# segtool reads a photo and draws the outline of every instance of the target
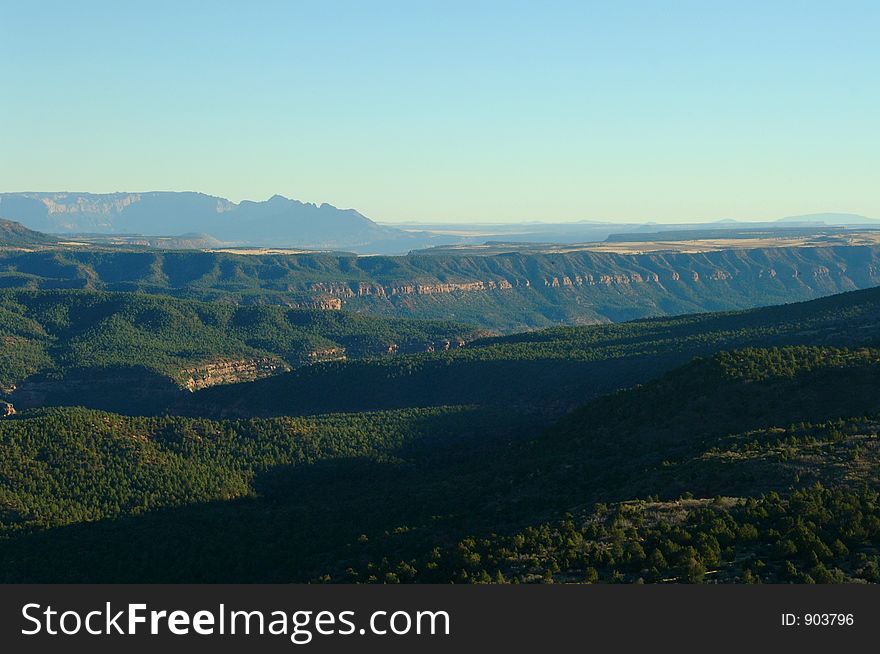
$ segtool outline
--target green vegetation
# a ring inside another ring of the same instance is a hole
[[[880,292],[872,289],[799,304],[722,314],[706,314],[560,329],[473,340],[480,332],[451,323],[383,319],[343,312],[197,302],[152,295],[77,291],[0,291],[0,337],[7,346],[0,349],[0,392],[21,408],[48,405],[81,405],[124,413],[178,413],[215,416],[292,415],[461,404],[512,406],[546,415],[559,415],[591,398],[649,380],[693,358],[729,348],[803,343],[836,346],[872,345],[880,342]],[[252,382],[208,389],[192,395],[178,389],[239,381]],[[403,354],[433,348],[435,353]],[[359,361],[319,363],[340,358]],[[386,355],[393,343],[398,356]],[[459,339],[470,341],[460,349]],[[293,373],[276,375],[292,367]]]
[[[37,410],[12,419],[0,421],[0,442],[4,455],[0,461],[0,533],[103,519],[123,515],[138,515],[157,508],[253,495],[255,477],[277,466],[310,465],[323,460],[361,457],[380,463],[401,463],[401,449],[424,448],[426,439],[441,450],[469,433],[507,423],[498,413],[464,408],[446,408],[366,414],[341,414],[308,418],[282,418],[219,422],[200,419],[131,417],[73,408]],[[433,436],[435,428],[453,429],[458,433],[442,441]]]
[[[880,402],[875,391],[880,378],[880,351],[815,348],[739,350],[694,362],[644,386],[597,399],[535,438],[537,421],[505,409],[447,408],[318,417],[210,421],[175,417],[129,418],[78,409],[31,412],[0,422],[6,462],[0,472],[5,523],[0,562],[7,580],[410,581],[812,581],[872,580],[877,565]]]
[[[816,487],[795,491],[785,500],[775,493],[747,499],[681,500],[667,502],[635,501],[599,509],[577,521],[570,513],[560,521],[531,526],[513,535],[463,539],[450,548],[435,548],[421,560],[391,564],[387,558],[366,565],[361,572],[349,567],[346,578],[354,582],[560,583],[733,583],[837,583],[857,581],[880,583],[880,504],[875,491],[853,492]]]
[[[733,250],[690,254],[667,252],[628,255],[588,251],[509,253],[492,256],[412,253],[406,256],[359,257],[344,254],[244,255],[222,252],[43,246],[32,251],[14,250],[0,251],[0,288],[54,289],[65,288],[156,293],[206,301],[223,300],[246,304],[295,304],[308,308],[330,296],[342,302],[345,310],[389,317],[450,320],[500,332],[574,324],[584,324],[706,311],[720,311],[803,300],[880,284],[878,248],[873,246],[804,247]]]
[[[784,307],[573,328],[478,340],[458,350],[311,365],[266,379],[185,393],[161,415],[138,416],[131,388],[117,398],[129,415],[69,407],[31,409],[0,419],[0,581],[419,582],[878,582],[880,459],[880,289],[871,289]],[[17,291],[4,294],[4,338],[28,347],[2,349],[10,370],[54,366],[74,403],[78,393],[120,386],[118,369],[169,372],[184,364],[180,352],[255,352],[263,356],[290,356],[300,332],[336,344],[371,333],[424,336],[429,326],[323,312],[204,303],[138,295]]]
[[[431,537],[431,527],[415,526],[402,531],[373,534],[353,545],[354,554],[330,573],[330,579],[372,582],[404,581],[461,582],[808,581],[877,580],[880,513],[876,492],[880,484],[880,402],[874,390],[880,380],[880,351],[829,351],[795,348],[784,350],[750,350],[728,353],[677,370],[657,382],[592,402],[532,442],[522,443],[505,463],[496,466],[495,473],[508,489],[502,499],[487,490],[496,511],[480,531],[447,542]],[[548,522],[546,515],[570,514]],[[826,416],[814,422],[802,420],[810,416]],[[765,361],[779,364],[768,372]]]
[[[870,289],[797,304],[732,313],[692,315],[615,324],[559,328],[509,336],[481,339],[455,350],[379,360],[325,364],[249,384],[214,388],[189,398],[190,403],[177,409],[191,413],[217,415],[269,415],[380,409],[445,404],[479,404],[514,407],[556,416],[597,396],[650,380],[694,358],[733,348],[782,346],[798,344],[847,347],[880,344],[880,289]]]
[[[516,413],[460,408],[246,421],[213,421],[176,418],[130,418],[100,412],[66,408],[29,412],[0,422],[0,445],[5,453],[0,463],[0,580],[237,580],[241,581],[309,579],[319,569],[345,555],[346,544],[369,526],[392,525],[404,519],[429,521],[479,502],[470,482],[460,494],[453,485],[482,474],[498,448],[519,440],[535,429],[534,423]]]
[[[32,246],[45,246],[57,242],[56,238],[43,233],[31,230],[16,222],[0,218],[0,247],[7,246],[15,247]]]
[[[332,311],[292,309],[276,306],[238,306],[227,303],[207,303],[150,295],[78,291],[0,291],[0,337],[4,346],[0,352],[0,388],[10,389],[40,373],[40,381],[95,377],[128,371],[127,381],[139,377],[131,369],[143,370],[142,378],[152,382],[152,377],[167,378],[169,389],[197,381],[210,372],[210,366],[241,362],[237,369],[224,372],[233,381],[262,376],[322,359],[379,355],[393,345],[401,350],[426,348],[471,337],[474,331],[448,322],[425,322],[375,318]],[[81,383],[72,402],[88,404],[97,391]]]

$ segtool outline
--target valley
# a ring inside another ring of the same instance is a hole
[[[9,651],[130,648],[174,651],[381,648],[383,652],[568,649],[606,642],[645,652],[661,647],[859,651],[875,641],[880,559],[880,171],[879,2],[490,2],[192,2],[91,4],[7,2],[0,11],[5,51],[0,127],[0,493],[1,644]],[[441,585],[548,585],[512,593],[509,605],[486,595],[502,591]],[[779,586],[755,593],[742,588],[671,589],[674,584]],[[344,585],[436,585],[406,592]]]
[[[172,249],[130,242],[63,241],[9,223],[0,266],[0,579],[14,581],[473,583],[868,582],[880,580],[880,470],[878,460],[880,329],[880,253],[871,233],[811,233],[801,242],[708,234],[674,244],[621,239],[593,245],[543,245],[436,248],[403,256]]]
[[[223,251],[164,250],[149,248],[40,245],[0,249],[0,289],[71,289],[151,293],[205,301],[224,301],[250,305],[271,304],[304,309],[340,310],[383,317],[428,320],[450,320],[497,332],[515,332],[558,325],[615,322],[655,316],[738,309],[809,299],[850,290],[872,287],[880,282],[880,244],[831,242],[823,245],[717,249],[619,254],[612,250],[620,244],[573,248],[532,248],[494,253],[426,251],[398,257],[378,256],[363,257],[336,253],[288,254],[242,254]]]
[[[487,336],[446,324],[398,322],[334,312],[213,304],[148,295],[69,291],[5,291],[4,335],[5,379],[34,370],[58,382],[53,398],[33,399],[0,420],[0,573],[4,581],[518,582],[803,582],[876,581],[880,532],[877,383],[880,379],[880,291],[871,288],[786,306]],[[419,353],[371,354],[369,348],[408,336],[463,339],[464,345]],[[304,362],[319,335],[365,353],[360,360]],[[194,375],[208,351],[225,358]],[[257,355],[249,366],[235,365],[233,353]],[[156,379],[174,392],[156,392]]]

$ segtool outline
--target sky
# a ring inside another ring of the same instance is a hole
[[[0,0],[0,191],[92,191],[194,190],[238,200],[267,198],[274,194],[355,209],[377,221],[479,222],[600,220],[678,222],[725,219],[761,220],[826,211],[880,215],[880,1],[713,0],[533,2],[441,2],[243,1],[57,2]]]

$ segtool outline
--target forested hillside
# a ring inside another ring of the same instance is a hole
[[[121,407],[115,414],[72,406],[47,408],[31,387],[32,408],[4,405],[0,428],[0,579],[5,581],[530,582],[831,582],[880,580],[880,439],[880,289],[868,289],[793,305],[481,338],[450,350],[317,363],[263,379],[190,391],[176,372],[193,357],[247,355],[292,366],[301,342],[350,346],[464,333],[452,323],[423,324],[269,306],[246,307],[145,295],[74,291],[3,292],[4,370],[55,380],[59,404]],[[175,391],[165,395],[148,385],[146,394],[162,399],[150,406],[118,374],[148,371]]]
[[[692,315],[615,324],[550,329],[530,333],[477,340],[457,350],[388,359],[324,364],[244,385],[220,387],[187,397],[177,411],[218,416],[292,414],[462,404],[512,406],[549,415],[559,414],[601,394],[649,380],[691,359],[724,349],[801,344],[843,346],[880,344],[880,289],[870,289],[802,303],[732,313]]]
[[[474,330],[448,322],[428,322],[387,319],[336,312],[284,308],[277,306],[238,306],[224,302],[206,303],[152,295],[80,291],[0,291],[0,335],[4,345],[0,353],[0,392],[20,406],[63,403],[121,407],[117,410],[157,410],[169,403],[179,388],[200,389],[214,384],[256,379],[322,360],[385,355],[389,353],[458,347],[477,334]]]
[[[531,442],[520,443],[502,460],[493,462],[494,482],[487,474],[485,524],[463,538],[437,539],[434,524],[412,524],[388,533],[371,532],[353,544],[353,555],[330,573],[331,578],[373,582],[404,581],[440,582],[503,581],[609,581],[828,582],[860,579],[879,582],[880,506],[877,491],[880,480],[880,401],[874,392],[880,379],[880,350],[774,349],[729,351],[688,365],[643,387],[596,400]]]
[[[846,346],[880,343],[880,291],[871,289],[798,304],[722,314],[704,314],[603,325],[561,328],[502,337],[480,338],[480,331],[452,323],[383,319],[343,312],[198,302],[151,295],[78,291],[0,291],[0,333],[6,345],[0,352],[0,384],[4,397],[20,408],[49,405],[79,405],[121,412],[154,414],[166,411],[199,416],[297,415],[462,404],[512,406],[552,417],[599,395],[648,380],[696,356],[734,347],[803,344]]]
[[[482,475],[495,451],[535,430],[534,424],[513,412],[446,408],[371,414],[221,422],[175,418],[132,418],[78,409],[35,411],[0,422],[0,445],[5,453],[0,462],[0,580],[143,580],[240,581],[309,579],[316,567],[338,559],[366,525],[392,527],[416,514],[429,521],[433,511],[449,512],[461,502],[479,503],[479,495],[465,496],[450,486],[472,474]]]
[[[815,348],[739,350],[692,363],[651,384],[596,400],[535,438],[536,425],[515,412],[452,408],[310,418],[230,421],[172,418],[130,418],[72,409],[31,413],[0,422],[0,434],[6,454],[2,476],[3,534],[0,544],[0,565],[6,580],[227,581],[722,581],[877,581],[880,506],[877,500],[880,351]]]
[[[55,243],[58,240],[46,234],[31,230],[16,222],[0,218],[0,247],[5,246],[19,247],[28,246],[44,246]]]
[[[68,288],[158,293],[203,300],[221,299],[244,303],[277,304],[307,308],[337,308],[383,316],[451,320],[503,332],[571,324],[585,324],[697,312],[730,310],[797,301],[880,284],[880,250],[875,246],[834,246],[820,247],[774,247],[691,253],[671,252],[620,254],[579,250],[547,254],[515,252],[491,256],[411,254],[407,256],[360,257],[335,254],[235,254],[226,252],[174,251],[117,248],[53,247],[0,251],[0,287],[40,289]]]

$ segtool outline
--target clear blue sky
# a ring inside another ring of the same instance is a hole
[[[53,2],[0,0],[0,191],[198,190],[235,199],[263,199],[274,194],[356,208],[375,220],[479,221],[600,219],[678,221],[727,218],[760,219],[817,211],[848,211],[880,216],[880,2],[839,0],[528,2],[188,2]]]

